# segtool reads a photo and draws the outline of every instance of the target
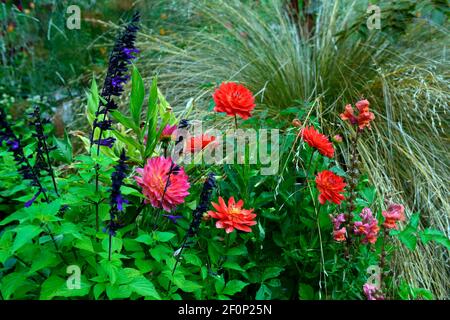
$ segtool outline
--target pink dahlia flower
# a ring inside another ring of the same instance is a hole
[[[166,158],[161,156],[148,159],[144,168],[139,168],[135,171],[141,176],[136,176],[134,177],[138,185],[142,187],[142,192],[146,198],[144,203],[149,203],[156,208],[162,208],[166,211],[169,212],[178,205],[184,202],[185,197],[189,194],[188,190],[190,186],[187,176],[183,168],[176,165],[171,158]]]
[[[160,140],[168,142],[175,139],[175,132],[177,128],[177,126],[175,125],[166,125],[162,131],[160,136]]]

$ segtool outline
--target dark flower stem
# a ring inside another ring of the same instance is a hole
[[[350,248],[352,244],[352,237],[354,224],[353,219],[354,217],[353,212],[355,209],[356,188],[358,176],[358,140],[360,131],[359,128],[356,128],[356,133],[352,142],[351,143],[351,151],[350,162],[348,171],[349,181],[349,195],[347,212],[345,215],[347,235],[346,244],[345,255],[348,260],[350,257]]]
[[[385,247],[386,243],[388,240],[389,233],[389,229],[388,229],[383,226],[383,239],[380,256],[380,288],[381,290],[383,286],[384,272],[385,263],[386,255],[386,251]]]

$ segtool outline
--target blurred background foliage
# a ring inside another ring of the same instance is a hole
[[[58,136],[63,137],[64,128],[81,131],[86,124],[84,115],[85,93],[93,73],[104,74],[110,48],[119,24],[137,9],[141,10],[144,26],[138,37],[138,47],[142,50],[137,65],[147,84],[156,73],[162,90],[176,111],[181,111],[189,101],[195,104],[194,112],[219,127],[224,125],[215,118],[208,118],[211,107],[210,94],[215,84],[227,79],[244,82],[258,95],[258,119],[270,124],[273,118],[288,126],[293,117],[301,115],[306,106],[314,106],[319,116],[319,122],[327,134],[339,133],[339,114],[345,105],[363,97],[371,101],[377,117],[370,141],[377,141],[376,145],[362,140],[359,147],[364,159],[362,165],[379,192],[386,198],[409,204],[409,212],[421,211],[421,227],[433,227],[449,233],[448,174],[448,132],[449,70],[447,49],[449,44],[448,27],[449,2],[444,0],[353,1],[349,0],[323,1],[315,0],[188,0],[142,1],[120,0],[104,1],[90,0],[68,1],[1,1],[0,6],[0,107],[9,109],[16,120],[30,104],[40,104],[52,116]],[[429,247],[419,247],[414,253],[404,250],[397,255],[395,271],[398,277],[415,286],[432,290],[437,298],[448,297],[450,273],[448,250]],[[73,4],[81,6],[81,30],[66,29],[67,7]],[[369,3],[381,6],[381,30],[368,30],[366,22],[369,15],[366,11]],[[339,159],[344,167],[348,159]]]

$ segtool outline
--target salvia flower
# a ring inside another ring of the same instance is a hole
[[[123,204],[128,202],[123,196],[121,192],[121,186],[123,185],[123,181],[126,177],[126,172],[128,167],[125,162],[126,162],[127,158],[125,154],[125,150],[122,150],[118,163],[115,167],[111,177],[112,181],[110,201],[110,220],[106,228],[110,236],[115,236],[117,229],[121,227],[120,218],[120,212],[124,211]]]
[[[372,243],[372,244],[376,242],[379,230],[378,223],[377,219],[374,217],[372,212],[370,208],[364,208],[360,214],[362,220],[354,222],[354,233],[357,235],[363,235],[362,243]]]
[[[215,177],[213,173],[209,173],[204,183],[202,191],[200,197],[199,203],[197,207],[193,213],[193,217],[187,234],[190,237],[194,236],[198,231],[199,226],[204,215],[207,211],[210,204],[210,200],[212,192],[216,185]]]
[[[0,108],[0,145],[4,142],[8,149],[13,155],[15,161],[18,168],[17,170],[20,175],[26,180],[31,180],[31,185],[39,188],[35,195],[30,200],[25,203],[25,206],[28,207],[32,205],[40,194],[43,194],[46,199],[48,199],[45,190],[40,182],[40,178],[39,171],[34,169],[31,165],[28,159],[25,155],[21,144],[21,140],[15,135],[7,119],[6,114],[3,109]]]
[[[104,101],[102,99],[96,114],[96,118],[93,123],[93,127],[90,140],[91,145],[98,144],[98,153],[100,146],[106,146],[110,148],[114,142],[113,138],[103,139],[103,133],[111,128],[111,121],[106,118],[108,113],[118,108],[118,106],[114,100],[114,97],[120,96],[123,91],[123,87],[129,79],[128,70],[128,65],[136,58],[135,54],[139,52],[135,45],[136,35],[139,28],[137,25],[140,19],[139,13],[136,13],[117,38],[109,60],[108,68],[101,94]],[[100,129],[99,139],[94,140],[94,135],[96,128]]]
[[[253,209],[244,209],[243,207],[244,203],[243,200],[239,200],[236,204],[234,197],[230,197],[227,205],[222,197],[219,197],[219,204],[212,202],[212,206],[217,210],[215,211],[209,211],[208,213],[212,218],[217,219],[216,223],[216,227],[224,229],[226,233],[231,233],[235,229],[246,232],[252,232],[250,226],[256,225],[257,223],[254,219],[256,218],[256,214],[253,213]]]
[[[183,218],[183,216],[177,215],[162,214],[163,217],[165,217],[170,220],[173,224],[177,224],[177,220]]]
[[[358,125],[359,130],[363,130],[365,127],[370,128],[370,122],[374,120],[375,118],[374,114],[368,110],[370,104],[368,100],[364,99],[356,103],[356,107],[358,111],[358,114],[356,114],[353,108],[350,104],[346,104],[344,113],[340,114],[341,119],[348,122],[352,125]]]
[[[175,164],[171,158],[166,158],[161,156],[148,159],[144,167],[136,169],[136,171],[139,175],[134,177],[139,186],[141,186],[143,194],[146,198],[144,203],[149,203],[156,208],[161,208],[168,212],[175,208],[178,205],[184,202],[185,197],[190,194],[188,192],[190,185],[188,181],[188,177],[183,168]]]
[[[301,136],[304,141],[311,147],[316,149],[323,155],[331,159],[334,155],[334,149],[332,144],[326,136],[320,133],[312,126],[306,127],[301,130]]]
[[[383,225],[386,229],[396,229],[398,228],[397,223],[399,221],[405,221],[404,206],[400,204],[391,203],[388,207],[387,211],[382,211],[382,214],[385,219]]]
[[[345,227],[341,227],[344,222],[345,224],[345,215],[341,213],[334,217],[330,214],[330,219],[332,220],[333,226],[333,236],[334,240],[339,242],[347,240],[346,239],[346,229]]]
[[[219,87],[213,94],[213,99],[215,103],[215,108],[213,109],[217,112],[224,112],[230,116],[239,116],[245,120],[251,117],[251,113],[255,107],[255,99],[251,91],[244,86],[240,84],[233,82],[223,82]]]
[[[55,192],[58,194],[57,185],[50,157],[50,151],[51,151],[57,148],[54,146],[50,146],[47,141],[48,136],[45,133],[43,125],[50,122],[47,118],[42,118],[39,106],[35,106],[33,113],[30,114],[31,119],[31,123],[35,129],[35,133],[33,133],[33,137],[35,137],[37,141],[36,156],[36,162],[35,167],[37,171],[43,170],[50,174],[52,179]]]
[[[337,204],[341,204],[341,201],[345,199],[344,195],[342,194],[346,185],[343,178],[328,170],[323,171],[318,173],[316,177],[316,184],[319,191],[319,195],[318,200],[323,205],[327,201]]]

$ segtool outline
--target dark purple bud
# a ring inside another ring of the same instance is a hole
[[[177,220],[183,218],[183,216],[173,215],[162,214],[164,215],[161,215],[169,219],[173,224],[177,224]]]
[[[33,197],[33,198],[26,202],[24,205],[26,208],[30,207],[34,202],[37,198],[41,192],[42,191],[38,191]]]
[[[113,148],[112,147],[116,139],[111,137],[108,138],[96,140],[93,143],[101,146],[105,146],[109,148]]]

